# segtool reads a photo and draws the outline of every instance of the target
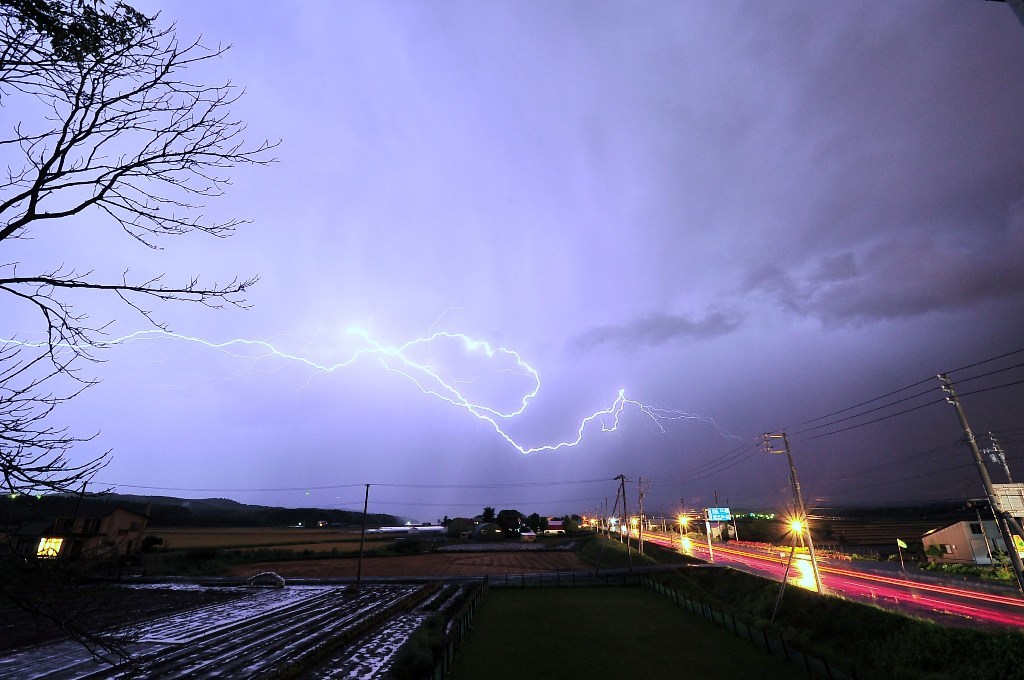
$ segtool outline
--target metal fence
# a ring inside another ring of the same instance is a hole
[[[489,587],[536,587],[611,586],[640,585],[640,575],[623,572],[619,573],[571,572],[559,573],[508,574],[489,577]]]
[[[485,578],[482,585],[471,598],[452,619],[445,636],[441,657],[437,662],[431,676],[432,680],[442,680],[450,668],[456,652],[470,626],[473,619],[480,606],[488,588],[488,579]]]
[[[835,680],[856,680],[856,673],[852,668],[849,672],[841,671],[824,659],[809,654],[785,641],[784,637],[770,634],[765,630],[753,627],[725,613],[716,611],[701,601],[688,598],[677,591],[647,578],[641,578],[642,584],[675,602],[689,611],[725,627],[737,636],[748,640],[763,649],[768,653],[774,654],[799,664],[805,668],[809,674],[823,676]]]
[[[855,670],[844,671],[837,668],[826,660],[809,654],[787,642],[782,635],[777,636],[749,625],[728,614],[715,610],[701,601],[691,599],[674,590],[641,575],[624,573],[567,572],[569,573],[517,574],[485,578],[482,586],[453,619],[444,642],[444,651],[437,663],[431,677],[435,680],[442,680],[450,668],[455,655],[488,589],[494,587],[578,587],[643,585],[668,598],[689,611],[730,630],[738,637],[748,640],[768,653],[776,655],[801,665],[809,674],[826,677],[832,680],[857,680]]]

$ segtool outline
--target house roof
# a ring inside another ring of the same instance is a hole
[[[49,520],[34,520],[21,525],[9,533],[12,536],[42,536],[50,531],[54,523]]]

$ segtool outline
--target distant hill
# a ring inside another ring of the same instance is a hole
[[[362,512],[335,509],[289,508],[244,504],[230,499],[217,498],[205,499],[187,499],[164,496],[151,496],[124,494],[79,495],[75,494],[52,494],[39,497],[24,495],[0,498],[0,526],[16,526],[29,521],[54,519],[59,517],[103,515],[116,507],[123,507],[142,513],[149,512],[149,527],[236,527],[241,526],[278,527],[299,525],[315,528],[320,521],[337,526],[359,526],[362,521]],[[398,525],[400,520],[393,515],[372,513],[367,515],[367,527]]]

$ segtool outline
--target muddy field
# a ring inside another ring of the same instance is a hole
[[[333,529],[256,528],[161,528],[147,531],[147,536],[156,536],[162,539],[161,549],[168,550],[197,549],[239,549],[262,548],[287,549],[295,551],[310,550],[321,552],[357,552],[359,545],[359,533]],[[367,549],[394,542],[392,537],[367,536],[364,542]]]
[[[572,552],[554,551],[532,551],[527,552],[435,553],[430,554],[384,557],[368,557],[363,560],[362,573],[363,578],[452,577],[580,571],[592,569]],[[261,571],[273,571],[286,578],[307,577],[356,577],[358,560],[351,558],[339,559],[309,560],[253,563],[235,568],[230,574],[245,578]]]

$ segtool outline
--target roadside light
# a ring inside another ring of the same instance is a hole
[[[806,544],[809,554],[815,582],[815,590],[820,593],[824,593],[815,554],[812,535],[806,524],[806,509],[801,492],[796,470],[789,441],[785,431],[775,433],[763,433],[762,438],[762,444],[765,452],[771,454],[785,454],[790,470],[790,477],[795,505],[795,510],[802,515],[800,519],[791,522],[790,526],[800,537],[802,544],[805,540],[805,527],[806,529]],[[773,445],[773,440],[781,440],[782,449],[776,449]]]

